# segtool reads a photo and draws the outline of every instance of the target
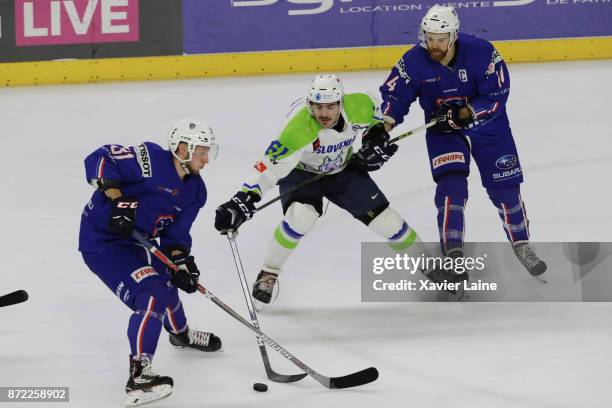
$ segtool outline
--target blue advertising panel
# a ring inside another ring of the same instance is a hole
[[[612,36],[612,0],[502,0],[438,3],[430,1],[382,0],[218,0],[212,1],[184,0],[184,53],[189,54],[357,47],[412,44],[416,42],[420,21],[428,8],[435,4],[454,6],[459,14],[463,32],[477,35],[491,41],[568,38],[577,37]]]

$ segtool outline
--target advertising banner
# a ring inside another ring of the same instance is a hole
[[[148,0],[4,0],[0,4],[0,62],[31,61],[64,59],[167,55],[182,54],[182,9],[180,1]]]
[[[77,0],[62,3],[58,1],[41,2],[37,3],[25,0],[15,0],[15,6],[16,46],[55,44],[98,43],[111,42],[134,42],[139,40],[139,17],[138,0],[113,1]]]
[[[450,5],[455,7],[460,16],[463,32],[476,35],[491,41],[603,36],[612,36],[612,0],[500,0],[439,3],[432,1],[382,0],[232,0],[216,1],[184,0],[184,51],[188,54],[328,48],[362,47],[412,44],[416,42],[420,21],[428,8],[435,4]]]

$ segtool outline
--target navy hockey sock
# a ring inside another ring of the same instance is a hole
[[[153,355],[156,349],[158,340],[161,330],[164,309],[156,297],[142,294],[137,296],[136,303],[137,308],[130,318],[128,329],[128,335],[132,356],[138,356],[145,354]]]
[[[465,228],[464,219],[464,210],[468,197],[467,180],[466,176],[460,175],[444,175],[438,180],[435,198],[435,203],[438,210],[437,220],[439,229],[440,241],[442,252],[446,255],[452,248],[459,248],[463,247],[464,233]]]
[[[496,189],[486,189],[489,197],[498,210],[501,219],[503,223],[504,230],[508,239],[511,243],[529,240],[529,223],[525,207],[520,194],[520,185]]]
[[[183,332],[187,329],[187,320],[183,309],[182,302],[179,300],[177,304],[173,307],[166,307],[166,312],[164,320],[164,326],[167,331],[175,334]]]

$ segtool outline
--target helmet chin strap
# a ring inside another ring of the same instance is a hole
[[[189,155],[187,159],[182,159],[175,153],[177,152],[172,152],[172,154],[179,162],[182,168],[187,174],[191,174],[191,172],[187,166],[187,163],[191,161],[192,157],[192,155],[191,150],[190,152],[188,147],[187,150]]]
[[[186,163],[188,162],[180,162],[181,166],[183,169],[187,174],[191,174],[191,172],[187,166]]]

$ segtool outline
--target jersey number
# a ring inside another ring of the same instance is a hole
[[[273,160],[277,160],[282,156],[288,153],[289,151],[288,147],[283,146],[281,142],[277,140],[274,140],[265,151],[265,154]]]
[[[394,91],[397,84],[397,82],[399,78],[399,76],[396,76],[386,83],[389,92],[393,92]]]
[[[127,159],[134,158],[134,156],[131,152],[129,148],[130,147],[124,147],[117,145],[110,145],[110,152],[114,159]]]

